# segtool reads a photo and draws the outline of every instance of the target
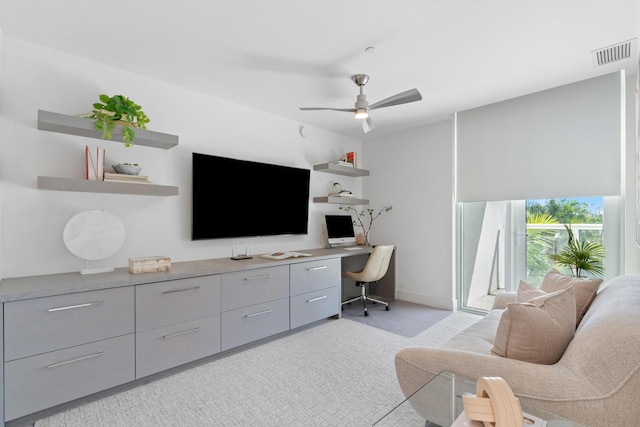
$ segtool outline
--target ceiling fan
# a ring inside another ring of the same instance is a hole
[[[373,104],[369,105],[366,96],[363,92],[363,88],[369,80],[369,76],[365,74],[356,74],[350,77],[354,83],[358,86],[360,91],[354,108],[349,108],[343,109],[339,108],[319,107],[300,107],[301,111],[318,110],[329,110],[355,113],[355,118],[361,120],[362,127],[365,134],[374,129],[374,125],[369,115],[369,111],[376,109],[398,105],[418,101],[422,99],[420,92],[416,88],[405,91],[384,99]]]

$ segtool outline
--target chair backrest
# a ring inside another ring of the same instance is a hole
[[[392,254],[394,249],[394,245],[383,245],[374,247],[370,255],[365,266],[360,274],[360,280],[364,282],[374,282],[380,280],[387,272]]]

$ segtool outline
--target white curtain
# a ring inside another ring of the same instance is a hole
[[[624,71],[613,73],[465,111],[456,113],[456,202],[555,198],[599,195],[608,196],[621,194],[624,138],[625,99],[624,86],[625,80]]]

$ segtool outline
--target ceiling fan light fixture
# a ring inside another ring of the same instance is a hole
[[[359,108],[357,108],[355,114],[355,118],[360,119],[365,119],[369,117],[369,115],[367,109]]]

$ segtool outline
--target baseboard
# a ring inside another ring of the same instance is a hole
[[[458,310],[457,309],[457,299],[450,300],[448,299],[440,299],[425,295],[413,293],[397,289],[396,290],[396,299],[411,302],[436,308],[454,311]]]

